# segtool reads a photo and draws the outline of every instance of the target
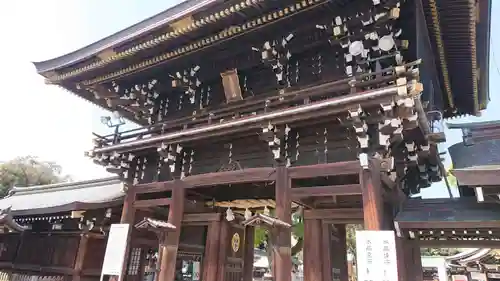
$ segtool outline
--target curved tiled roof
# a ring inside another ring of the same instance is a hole
[[[0,209],[10,209],[14,215],[23,215],[42,214],[87,209],[101,208],[107,206],[122,204],[123,197],[125,195],[122,182],[116,177],[94,180],[27,187],[16,187],[11,190],[8,196],[0,200]]]
[[[236,0],[232,1],[216,0],[187,0],[157,15],[74,52],[54,59],[34,63],[38,72],[46,77],[49,83],[59,85],[99,105],[84,88],[132,74],[205,48],[227,39],[234,38],[259,27],[295,13],[296,6],[303,10],[328,2],[347,2],[343,0],[322,0],[289,2],[283,1],[283,10],[260,10],[261,16],[248,16],[242,11],[250,7],[263,6],[261,2],[277,3],[280,1],[262,0]],[[479,114],[489,101],[488,84],[489,45],[491,14],[491,0],[481,0],[475,5],[468,0],[426,0],[422,6],[426,19],[426,25],[431,34],[432,53],[436,56],[441,82],[439,87],[446,94],[447,105],[443,105],[445,117],[458,116],[466,114]],[[207,34],[208,29],[198,32],[193,32],[204,26],[213,24],[220,21],[237,18],[244,22],[234,26],[218,27],[218,32]],[[172,28],[162,34],[153,34],[168,25],[174,26],[176,22],[183,21],[187,16],[192,17],[190,22],[181,27]],[[190,35],[190,42],[185,42],[179,45],[166,43],[181,38],[187,39],[186,33]],[[126,63],[114,63],[127,59]],[[447,9],[450,5],[457,9]],[[209,11],[210,15],[200,15]]]

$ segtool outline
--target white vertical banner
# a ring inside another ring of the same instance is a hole
[[[129,224],[112,224],[109,232],[102,269],[101,276],[101,281],[103,281],[104,276],[118,276],[117,280],[121,280],[121,276],[122,270],[124,264],[125,256],[127,245],[127,239],[130,226]]]
[[[195,281],[196,281],[200,280],[200,262],[196,261],[193,262],[193,267],[192,280]]]
[[[358,277],[358,281],[398,281],[396,249],[395,236],[393,231],[356,231],[356,242],[357,264],[356,269]]]

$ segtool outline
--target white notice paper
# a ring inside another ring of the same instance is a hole
[[[200,280],[200,262],[194,261],[193,264],[193,275],[192,279],[193,281],[197,281]]]
[[[108,275],[120,276],[122,271],[122,267],[124,262],[127,244],[127,238],[130,226],[129,224],[112,224],[110,230],[108,238],[102,270],[101,276],[101,280],[103,280],[103,276]]]
[[[358,281],[398,281],[397,262],[394,231],[356,231],[357,272]]]

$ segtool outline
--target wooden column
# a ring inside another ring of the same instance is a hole
[[[230,236],[230,227],[229,222],[224,219],[222,219],[221,223],[220,238],[219,238],[217,266],[217,270],[216,281],[223,281],[227,279],[225,277],[226,273],[226,267],[228,251],[230,244],[231,237]]]
[[[122,281],[126,279],[127,270],[130,252],[130,248],[134,221],[135,219],[135,209],[133,206],[136,196],[135,190],[133,187],[129,187],[129,189],[127,190],[122,211],[120,223],[123,224],[130,224],[127,239],[127,244],[123,263],[122,268],[121,279],[118,281]]]
[[[243,281],[252,281],[253,279],[253,274],[254,252],[254,244],[255,228],[252,226],[248,226],[245,228],[244,243],[244,247],[243,249],[244,253],[243,276]]]
[[[362,169],[360,173],[360,182],[362,190],[362,194],[364,217],[364,226],[365,230],[382,230],[384,223],[383,217],[384,209],[382,195],[382,183],[380,175],[380,162],[376,159],[370,159],[369,170]]]
[[[411,275],[408,280],[417,281],[423,281],[423,272],[422,267],[421,256],[420,245],[416,242],[407,240],[406,242],[410,248],[411,250],[411,254],[413,258],[411,264],[412,266]]]
[[[334,266],[340,269],[340,281],[347,281],[349,280],[348,271],[347,250],[346,231],[346,225],[344,224],[336,224],[335,227],[337,230],[337,235],[336,235],[338,240],[335,247],[334,252],[339,257],[338,264]]]
[[[321,263],[322,267],[322,280],[333,280],[332,271],[333,264],[338,257],[339,253],[336,253],[336,255],[332,256],[332,252],[337,252],[336,246],[332,239],[332,230],[331,225],[321,222],[320,227],[321,225],[321,238],[319,241],[320,245],[319,247],[322,254],[321,259],[322,259]],[[332,248],[335,247],[335,249]]]
[[[275,247],[273,249],[273,261],[275,265],[275,269],[274,273],[275,277],[275,281],[291,281],[292,260],[291,259],[291,229],[283,228],[278,228],[276,231]],[[275,213],[277,218],[283,221],[291,224],[291,180],[288,175],[287,168],[284,166],[279,166],[276,170],[275,195],[276,207]]]
[[[205,253],[204,255],[203,266],[202,281],[216,281],[217,279],[218,259],[221,228],[221,221],[212,221],[209,225],[206,240]]]
[[[163,247],[160,264],[159,281],[173,281],[175,277],[176,264],[179,241],[181,230],[181,224],[184,211],[185,190],[184,183],[180,180],[175,180],[172,191],[171,202],[169,207],[168,222],[175,226],[176,230],[168,233],[165,237],[162,247]]]
[[[318,219],[304,219],[304,247],[303,251],[304,259],[304,281],[322,281],[322,269],[321,262],[318,262],[321,255],[322,250],[321,241],[321,221]]]
[[[87,250],[88,241],[89,239],[88,235],[84,234],[81,234],[80,238],[79,245],[75,261],[73,277],[72,280],[75,281],[80,281],[84,262]]]
[[[397,255],[398,275],[400,281],[414,281],[411,277],[411,270],[408,269],[412,262],[413,258],[412,254],[411,249],[408,245],[409,241],[402,237],[396,237],[396,251]]]

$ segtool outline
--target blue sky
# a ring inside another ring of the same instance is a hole
[[[47,0],[41,1],[20,0],[0,2],[0,26],[2,26],[2,43],[0,47],[0,80],[2,87],[0,91],[0,115],[2,134],[0,141],[0,160],[6,160],[21,155],[36,155],[44,159],[55,161],[62,165],[65,173],[69,174],[76,180],[94,178],[107,175],[103,168],[95,165],[88,159],[83,156],[83,152],[91,147],[91,132],[105,133],[110,129],[100,124],[99,117],[108,113],[73,95],[54,86],[45,85],[42,78],[37,75],[31,61],[45,60],[72,51],[102,38],[176,4],[181,1],[149,0],[125,0]],[[470,117],[451,121],[456,122],[484,121],[500,119],[500,110],[493,105],[498,104],[500,97],[497,89],[500,87],[500,37],[493,31],[491,40],[490,83],[491,100],[488,110],[484,111],[481,117]],[[423,192],[425,196],[448,196],[443,184],[437,184]],[[500,27],[500,5],[493,5],[492,18],[492,31]],[[461,132],[446,130],[448,141],[445,147],[461,141]]]

